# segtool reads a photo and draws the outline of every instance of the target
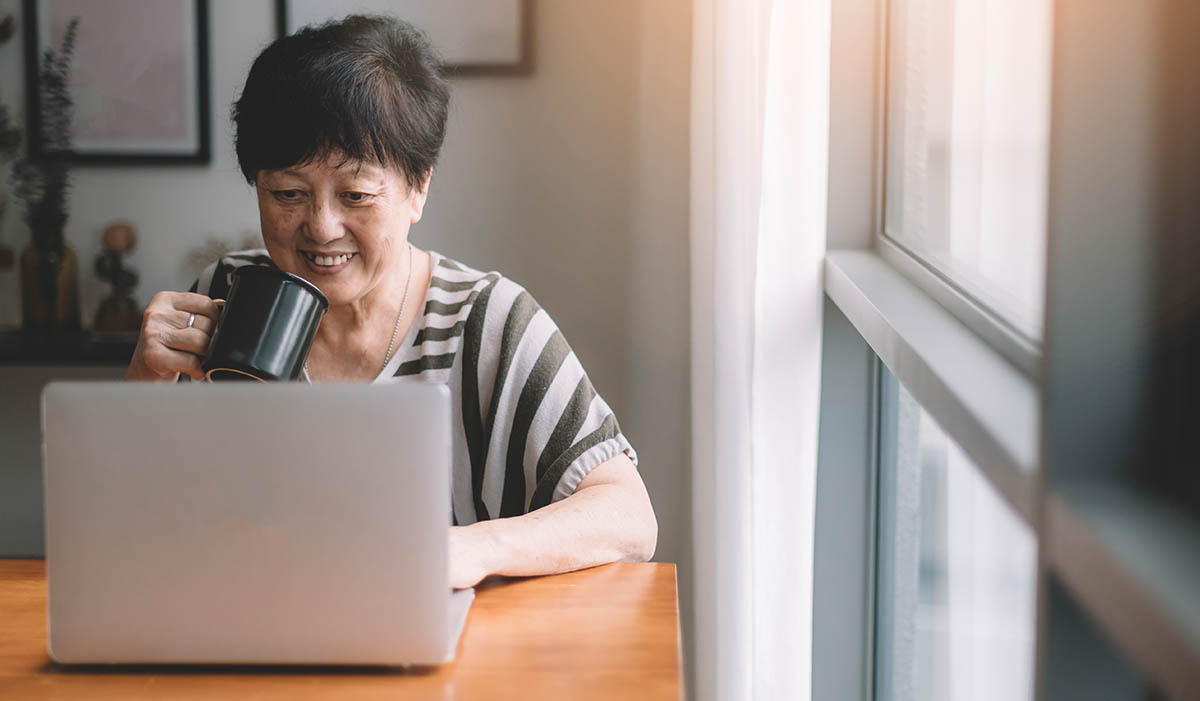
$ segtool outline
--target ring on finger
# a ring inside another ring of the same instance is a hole
[[[194,324],[196,316],[194,313],[189,313],[187,324],[187,328],[191,328]]]

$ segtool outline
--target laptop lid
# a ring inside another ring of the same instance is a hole
[[[75,663],[209,663],[430,664],[445,661],[452,650],[447,563],[451,440],[449,391],[442,385],[410,382],[387,385],[52,383],[43,392],[43,438],[50,653],[56,661]]]

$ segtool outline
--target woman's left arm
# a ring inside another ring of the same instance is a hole
[[[645,487],[635,466],[626,454],[622,453],[596,467],[586,475],[572,495],[522,516],[489,520],[450,529],[450,563],[451,585],[457,588],[472,587],[488,575],[528,576],[560,573],[618,561],[633,562],[647,561],[653,556],[657,540],[657,522]]]

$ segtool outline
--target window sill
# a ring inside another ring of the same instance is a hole
[[[933,267],[887,235],[880,235],[876,240],[880,257],[982,339],[991,347],[1029,376],[1037,378],[1040,372],[1041,352],[1037,342],[1030,337],[1031,330],[1023,331],[990,312]],[[1041,328],[1035,332],[1040,337]]]
[[[1036,512],[1038,445],[1040,408],[1036,384],[876,254],[867,250],[829,251],[825,261],[825,291],[889,369],[957,444],[971,457],[998,492],[1028,524],[1033,525]]]

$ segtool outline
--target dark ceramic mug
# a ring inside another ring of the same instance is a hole
[[[271,267],[245,266],[233,271],[232,283],[202,368],[207,381],[242,380],[277,381],[299,379],[321,319],[328,307],[328,300],[315,285],[295,275]]]

